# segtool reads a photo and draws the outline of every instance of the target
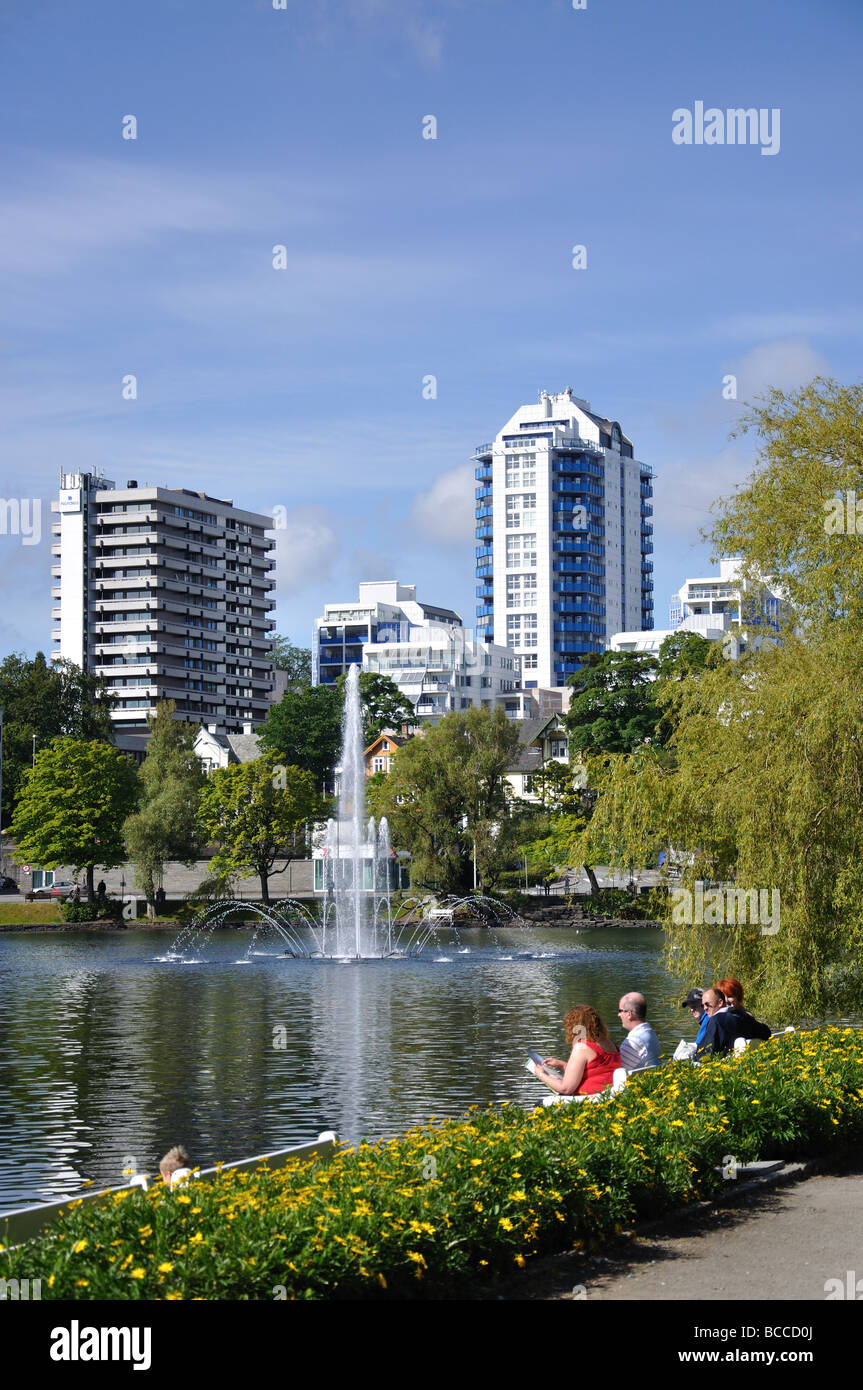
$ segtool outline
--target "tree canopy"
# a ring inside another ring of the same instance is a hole
[[[779,641],[750,647],[739,662],[721,661],[700,671],[697,679],[660,682],[656,696],[670,727],[666,750],[650,746],[617,754],[590,824],[573,850],[573,863],[601,840],[617,863],[649,861],[660,848],[673,849],[684,868],[683,883],[669,903],[668,940],[676,973],[684,973],[691,984],[704,984],[724,972],[738,976],[772,1023],[793,1022],[858,1007],[863,987],[863,776],[863,546],[855,530],[826,531],[835,494],[863,488],[863,387],[816,381],[794,393],[771,391],[762,404],[751,407],[743,425],[761,438],[761,453],[750,479],[730,498],[719,502],[713,540],[720,554],[739,554],[753,589],[767,576],[792,604]],[[693,894],[706,879],[715,887],[711,911],[699,922]],[[752,894],[764,890],[770,916],[752,923]],[[778,893],[779,922],[772,921],[772,893]],[[745,914],[739,894],[750,894]]]
[[[110,714],[113,698],[102,678],[82,670],[69,661],[59,660],[49,665],[41,651],[31,660],[20,654],[10,654],[0,664],[0,706],[3,710],[3,824],[8,823],[19,791],[24,771],[32,766],[34,734],[37,751],[48,746],[55,737],[66,736],[87,741],[95,739],[112,742],[114,729]]]
[[[568,682],[574,689],[569,710],[564,717],[572,751],[577,754],[589,749],[613,752],[629,752],[656,733],[659,717],[654,688],[657,663],[655,659],[643,653],[607,651],[601,654],[589,654],[579,671],[570,677]]]
[[[156,891],[160,888],[165,862],[176,861],[192,865],[202,850],[198,811],[199,798],[206,779],[194,748],[196,727],[174,719],[174,701],[158,703],[156,715],[147,719],[151,734],[145,758],[139,770],[141,789],[141,807],[125,821],[124,832],[128,855],[135,865],[136,881],[145,894],[150,910],[154,909]]]
[[[462,713],[451,713],[397,750],[389,776],[374,779],[369,789],[369,805],[375,816],[386,815],[390,821],[393,842],[412,852],[412,882],[447,892],[466,891],[473,884],[473,852],[476,856],[478,887],[491,888],[512,853],[512,831],[508,816],[510,787],[505,774],[516,754],[519,742],[518,728],[499,709],[494,712],[474,708]]]
[[[276,669],[285,672],[288,677],[288,691],[311,687],[311,650],[293,645],[289,636],[277,634],[272,636],[272,660]]]
[[[271,707],[264,723],[258,731],[260,746],[264,752],[277,754],[282,762],[311,772],[319,789],[324,786],[338,762],[341,739],[341,718],[343,699],[341,692],[335,686],[317,686],[287,692],[281,701]]]
[[[247,763],[231,764],[212,773],[201,795],[200,819],[203,832],[216,849],[211,865],[212,873],[223,878],[236,873],[258,874],[263,902],[269,902],[269,878],[279,857],[287,862],[306,853],[306,825],[323,814],[324,805],[316,789],[314,775],[307,770],[281,764],[275,753]]]
[[[361,671],[359,679],[359,690],[364,739],[366,748],[386,728],[398,733],[403,726],[414,727],[418,721],[413,704],[401,691],[392,679],[381,673]],[[337,685],[344,701],[345,675],[339,678]]]
[[[25,771],[11,829],[17,843],[18,858],[26,857],[47,869],[70,865],[76,873],[85,868],[90,898],[93,902],[93,867],[113,868],[125,862],[125,848],[122,833],[123,824],[138,803],[139,785],[135,767],[114,748],[103,742],[60,737],[36,755],[35,766]]]

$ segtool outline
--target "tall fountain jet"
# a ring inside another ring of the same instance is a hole
[[[343,957],[365,958],[389,954],[392,950],[392,929],[390,911],[389,861],[391,856],[388,826],[384,817],[378,827],[373,818],[366,819],[364,741],[359,688],[360,666],[351,665],[346,679],[342,732],[342,750],[337,817],[328,821],[325,869],[324,950]]]

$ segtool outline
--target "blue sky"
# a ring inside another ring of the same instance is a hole
[[[727,441],[743,401],[772,384],[791,389],[817,373],[858,380],[863,322],[860,295],[861,8],[857,0],[731,0],[710,7],[687,0],[590,0],[582,12],[558,0],[286,0],[162,0],[22,6],[0,2],[0,113],[6,149],[0,195],[1,496],[45,499],[42,544],[0,535],[0,651],[50,649],[50,514],[59,468],[98,467],[115,479],[200,488],[262,512],[285,506],[290,526],[279,534],[279,629],[305,645],[324,602],[353,598],[360,578],[398,578],[474,622],[472,449],[491,438],[518,405],[568,385],[620,424],[655,471],[655,621],[665,624],[669,594],[687,576],[709,570],[709,549],[697,539],[713,499],[747,476],[752,443]],[[781,109],[781,150],[771,157],[750,146],[675,146],[671,112],[696,103]],[[738,402],[722,399],[724,374],[738,375]],[[572,270],[572,245],[588,247],[587,270]],[[136,375],[138,400],[122,400],[121,380]],[[138,139],[122,140],[122,118],[136,115]],[[272,247],[287,246],[287,270],[272,269]],[[436,116],[438,139],[422,139],[423,116]],[[437,377],[437,399],[423,400],[422,379]]]

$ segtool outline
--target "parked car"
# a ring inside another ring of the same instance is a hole
[[[77,885],[71,881],[57,881],[52,885],[32,890],[25,896],[29,900],[40,899],[38,900],[65,900],[71,897]],[[86,890],[81,890],[81,900],[86,901]]]
[[[0,893],[17,893],[20,891],[19,886],[15,880],[7,876],[2,876],[0,879]]]

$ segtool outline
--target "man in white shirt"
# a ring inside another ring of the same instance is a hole
[[[618,1010],[622,1026],[627,1030],[628,1035],[619,1048],[622,1064],[628,1072],[658,1066],[660,1058],[660,1048],[658,1039],[653,1029],[646,1021],[646,999],[641,993],[631,992],[622,997]]]

